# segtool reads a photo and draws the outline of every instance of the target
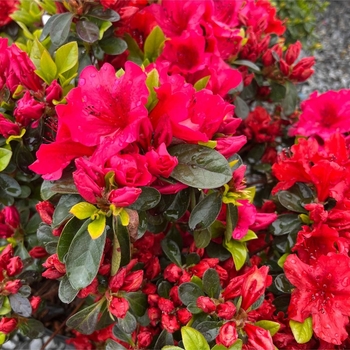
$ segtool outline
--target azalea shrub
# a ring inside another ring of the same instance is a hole
[[[52,326],[53,336],[63,331],[68,343],[78,349],[118,349],[211,350],[240,349],[340,349],[349,347],[350,286],[349,229],[350,225],[349,140],[349,90],[314,93],[300,105],[296,86],[313,75],[314,57],[300,58],[301,43],[285,44],[286,24],[276,16],[277,10],[268,0],[196,1],[102,0],[98,1],[8,1],[3,3],[0,45],[0,185],[0,343],[4,343],[18,332],[30,338],[41,338],[45,327]]]

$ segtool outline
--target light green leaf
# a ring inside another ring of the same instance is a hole
[[[181,330],[182,340],[185,347],[185,350],[199,350],[197,349],[206,350],[210,350],[209,344],[207,342],[203,335],[198,331],[193,328],[185,326],[181,328]]]
[[[12,155],[12,151],[8,149],[4,148],[0,148],[0,171],[3,171],[8,165],[11,159]]]
[[[96,239],[100,237],[103,233],[105,229],[106,225],[106,216],[102,214],[99,215],[99,216],[88,225],[88,231],[92,239]]]
[[[269,331],[271,336],[274,336],[278,331],[280,327],[280,324],[276,322],[265,320],[260,320],[255,323],[255,326],[257,326]]]
[[[311,338],[313,334],[312,323],[312,318],[308,316],[302,323],[297,321],[291,320],[290,319],[289,324],[295,339],[299,344],[303,344],[308,342]]]
[[[159,26],[155,26],[151,32],[148,36],[145,41],[144,48],[144,52],[145,58],[152,62],[159,56],[161,49],[162,51],[163,44],[165,40],[165,36],[162,30]]]
[[[64,73],[68,71],[74,67],[77,66],[78,58],[78,46],[76,41],[74,41],[66,44],[60,47],[56,52],[55,57],[55,61],[57,68],[58,75]]]
[[[78,203],[71,208],[70,213],[77,217],[77,218],[81,220],[86,219],[93,215],[97,210],[97,208],[93,205],[87,202],[81,202],[79,203]]]
[[[149,91],[149,96],[147,101],[146,108],[149,110],[151,110],[157,102],[158,100],[154,88],[159,86],[159,75],[158,70],[154,69],[149,73],[147,74],[146,83],[147,87]]]
[[[46,50],[44,46],[41,44],[37,38],[34,39],[32,47],[30,54],[30,58],[38,70],[40,67],[40,62],[43,52]]]
[[[250,230],[248,230],[247,234],[242,238],[238,241],[242,242],[251,241],[249,240],[257,239],[258,237],[255,233],[254,231]]]
[[[200,79],[194,84],[194,89],[195,87],[196,91],[199,91],[205,88],[206,87],[208,82],[210,78],[210,76],[206,76]]]
[[[40,70],[44,75],[46,79],[45,80],[46,83],[49,84],[56,78],[57,73],[57,69],[56,65],[51,56],[47,50],[45,50],[42,54],[40,61]]]
[[[229,242],[224,242],[224,246],[231,254],[234,261],[235,267],[237,271],[241,269],[245,263],[247,256],[247,248],[245,243],[234,240],[230,240]]]

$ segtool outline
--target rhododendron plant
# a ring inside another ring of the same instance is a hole
[[[349,263],[350,235],[350,177],[348,139],[348,90],[312,95],[299,106],[296,84],[305,81],[313,72],[314,57],[300,58],[301,43],[286,45],[284,35],[286,28],[269,0],[230,1],[174,1],[120,0],[86,1],[2,1],[0,56],[0,345],[20,332],[28,337],[41,338],[47,326],[53,334],[42,349],[61,331],[69,345],[79,349],[162,349],[166,350],[285,349],[345,348],[349,343],[350,289]]]

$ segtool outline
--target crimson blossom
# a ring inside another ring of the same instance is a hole
[[[316,262],[311,266],[304,263],[294,254],[288,256],[284,264],[285,275],[296,288],[292,294],[291,300],[288,311],[290,319],[300,322],[304,322],[307,317],[312,316],[313,329],[316,335],[321,339],[329,343],[340,345],[348,336],[345,326],[349,323],[350,309],[350,258],[346,255],[330,253],[327,255],[320,256]]]

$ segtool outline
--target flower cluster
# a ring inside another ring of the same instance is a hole
[[[301,43],[286,45],[284,39],[285,25],[276,15],[276,9],[268,0],[196,1],[105,0],[101,1],[36,1],[29,5],[26,0],[7,2],[17,7],[6,10],[6,20],[0,24],[8,37],[0,39],[0,344],[19,331],[28,336],[40,337],[44,326],[55,326],[53,335],[65,329],[68,343],[79,349],[115,348],[122,349],[223,349],[323,348],[348,345],[350,280],[349,235],[350,186],[347,113],[347,90],[311,96],[298,111],[296,84],[305,81],[313,72],[314,57],[299,58]],[[50,321],[46,309],[55,310],[54,322]]]

